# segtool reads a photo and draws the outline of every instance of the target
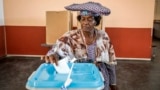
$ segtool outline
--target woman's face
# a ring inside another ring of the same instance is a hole
[[[93,16],[81,16],[80,23],[81,23],[81,27],[83,31],[89,31],[93,30],[94,26],[96,25],[96,21],[95,21]]]

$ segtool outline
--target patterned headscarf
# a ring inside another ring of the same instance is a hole
[[[80,16],[81,14],[84,15],[90,14],[95,15],[109,15],[111,11],[110,10],[109,8],[103,6],[99,3],[93,2],[86,2],[88,3],[76,4],[72,4],[68,6],[65,7],[65,9],[73,11],[80,11]]]

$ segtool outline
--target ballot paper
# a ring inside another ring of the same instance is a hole
[[[65,57],[67,58],[64,58],[58,61],[58,65],[57,66],[54,62],[53,64],[54,68],[55,68],[57,73],[66,74],[68,74],[70,71],[70,69],[68,65],[68,62],[70,58],[69,57]]]

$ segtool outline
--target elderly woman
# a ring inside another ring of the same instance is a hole
[[[81,29],[73,30],[66,32],[63,36],[58,39],[56,43],[53,47],[47,54],[47,55],[43,57],[44,61],[58,64],[57,63],[58,60],[67,57],[65,56],[69,56],[71,58],[76,58],[80,61],[78,62],[92,62],[96,64],[99,69],[102,73],[104,77],[104,86],[105,84],[104,90],[109,90],[109,86],[111,89],[112,90],[116,90],[116,78],[115,67],[116,63],[114,50],[112,45],[110,39],[105,31],[101,30],[98,30],[94,27],[100,24],[101,16],[102,15],[108,15],[110,14],[110,10],[107,8],[102,6],[101,4],[93,2],[86,2],[88,3],[78,4],[74,4],[64,7],[68,10],[75,11],[80,11],[80,13],[77,17],[77,18],[81,25]]]

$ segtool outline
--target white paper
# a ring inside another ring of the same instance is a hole
[[[57,65],[54,63],[53,65],[57,72],[57,73],[68,74],[70,71],[70,67],[69,69],[68,62],[69,58],[67,56],[66,58],[62,58],[64,59],[58,61],[58,65]]]

